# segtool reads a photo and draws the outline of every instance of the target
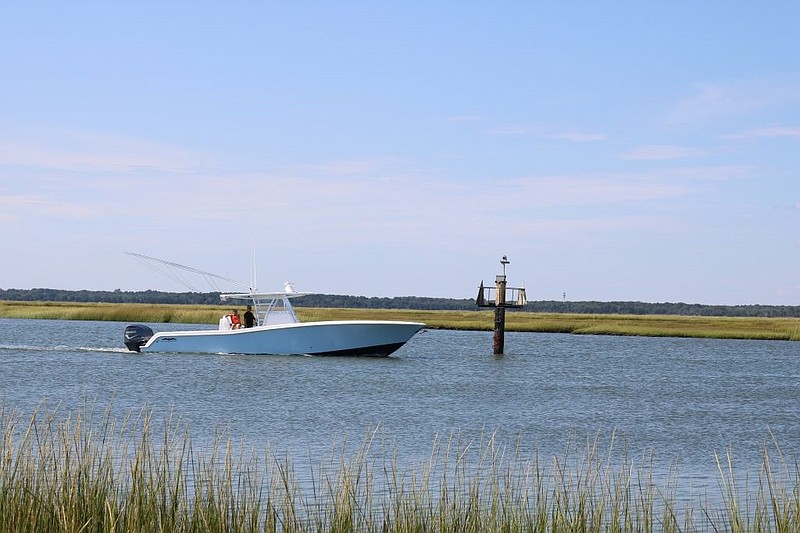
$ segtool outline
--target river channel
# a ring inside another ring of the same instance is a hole
[[[571,439],[623,443],[631,456],[652,456],[657,469],[676,468],[682,477],[699,486],[717,484],[715,456],[731,450],[739,471],[758,474],[763,447],[776,442],[790,459],[800,451],[800,342],[587,336],[507,332],[505,356],[492,356],[492,333],[424,330],[390,358],[350,358],[135,354],[122,346],[123,323],[0,319],[0,393],[4,407],[31,414],[42,402],[65,413],[83,408],[87,400],[120,415],[150,407],[155,416],[176,415],[188,423],[194,443],[208,442],[223,428],[234,440],[257,446],[266,445],[299,458],[329,454],[334,442],[359,442],[377,427],[383,441],[391,443],[401,459],[427,456],[435,439],[457,435],[461,442],[477,441],[493,433],[499,441],[546,457],[561,453]],[[201,326],[150,324],[156,330],[197,329]]]

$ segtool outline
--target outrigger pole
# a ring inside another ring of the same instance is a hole
[[[255,289],[245,283],[212,273],[176,263],[141,254],[130,252],[124,252],[128,255],[138,260],[150,268],[170,279],[186,287],[191,291],[202,292],[187,281],[184,277],[180,275],[180,271],[184,271],[202,276],[215,291],[222,292],[214,280],[219,280],[234,284],[240,287],[247,289],[248,293],[253,293]],[[169,268],[160,268],[159,265],[162,265]]]

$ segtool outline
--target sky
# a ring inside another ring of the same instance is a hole
[[[529,300],[680,302],[731,305],[800,305],[800,4],[794,0],[763,2],[524,1],[490,2],[161,1],[45,2],[10,0],[0,6],[0,289],[188,290],[124,254],[134,251],[275,290],[290,280],[298,290],[332,294],[473,298],[481,281],[492,285],[506,254],[509,286],[526,286]]]

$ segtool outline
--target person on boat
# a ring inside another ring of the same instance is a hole
[[[231,319],[231,329],[240,329],[241,327],[241,321],[237,310],[234,309],[232,312]]]
[[[244,328],[252,328],[255,323],[255,316],[252,310],[252,306],[248,304],[246,310],[244,314]]]

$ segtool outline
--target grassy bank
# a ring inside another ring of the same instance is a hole
[[[678,316],[666,315],[596,315],[518,312],[507,312],[506,317],[506,331],[571,333],[580,334],[657,336],[781,340],[800,340],[800,318],[759,318]],[[32,302],[0,301],[0,317],[10,318],[86,320],[108,320],[126,322],[157,322],[194,323],[216,325],[220,316],[232,308],[228,306],[198,306],[186,305]],[[447,311],[368,309],[328,309],[299,307],[295,310],[302,321],[364,319],[423,321],[429,328],[442,329],[490,331],[493,327],[493,311]]]
[[[720,531],[755,532],[800,530],[800,491],[797,464],[765,448],[760,472],[751,484],[740,484],[748,476],[734,470],[732,456],[718,458],[720,495],[716,500],[683,498],[678,472],[659,482],[651,469],[652,456],[632,461],[621,446],[610,446],[617,451],[604,453],[594,440],[569,439],[564,453],[547,459],[506,446],[489,434],[478,442],[434,441],[430,453],[417,464],[400,465],[395,451],[368,435],[357,452],[343,453],[334,444],[330,457],[308,457],[310,478],[300,479],[298,467],[287,453],[234,447],[230,439],[217,438],[216,444],[197,450],[180,421],[154,422],[147,409],[121,420],[87,410],[60,418],[42,407],[28,421],[0,406],[0,523],[4,532],[68,531],[94,532],[163,531],[179,532],[332,531],[436,532],[520,531],[543,532],[560,531]]]

